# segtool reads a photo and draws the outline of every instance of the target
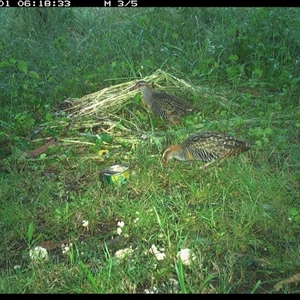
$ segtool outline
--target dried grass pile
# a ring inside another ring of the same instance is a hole
[[[132,99],[133,95],[138,91],[129,91],[129,88],[135,84],[135,80],[108,87],[94,93],[86,95],[81,98],[72,100],[71,107],[64,110],[69,117],[75,118],[84,116],[90,118],[97,117],[104,117],[115,114],[117,112],[127,103]],[[208,93],[204,87],[196,86],[159,69],[151,75],[143,78],[144,80],[154,84],[155,88],[160,88],[165,91],[168,86],[168,90],[175,89],[184,90],[197,93],[204,99]],[[221,101],[225,99],[222,95],[218,95]],[[66,101],[71,102],[68,98]]]
[[[151,143],[161,144],[166,134],[155,131],[155,137],[153,127],[151,132],[145,132],[144,124],[137,118],[127,118],[129,109],[125,107],[131,104],[135,95],[138,91],[130,91],[129,89],[135,84],[135,80],[111,86],[90,94],[86,95],[81,98],[65,99],[59,106],[58,112],[56,110],[57,119],[47,126],[60,134],[59,140],[60,144],[69,147],[71,144],[73,149],[77,147],[76,152],[85,153],[87,147],[95,146],[104,135],[108,135],[113,136],[114,142],[109,145],[110,149],[116,147],[120,147],[120,144],[129,144],[134,147],[141,142],[141,136],[151,136]],[[196,86],[159,69],[151,75],[143,78],[154,86],[156,90],[163,90],[180,95],[187,93],[196,95],[195,98],[203,99],[199,102],[204,102],[208,99],[214,99],[220,103],[225,99],[221,94],[212,93],[204,87]],[[36,157],[41,151],[35,151]],[[199,103],[200,109],[201,112],[201,103]],[[127,110],[127,114],[123,112]]]

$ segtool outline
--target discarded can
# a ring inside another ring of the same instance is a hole
[[[130,177],[130,171],[128,166],[126,165],[114,165],[112,166],[107,168],[100,171],[100,179],[105,182],[112,185],[116,185],[121,186],[119,185],[125,184]]]

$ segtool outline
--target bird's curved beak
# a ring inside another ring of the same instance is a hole
[[[137,90],[135,89],[137,89],[137,85],[135,85],[131,87],[130,86],[129,91]]]
[[[162,161],[163,165],[165,168],[168,164],[167,158],[166,160],[163,156]]]

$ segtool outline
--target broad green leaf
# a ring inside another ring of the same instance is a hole
[[[38,73],[37,73],[34,71],[30,71],[28,74],[28,75],[30,78],[39,79],[39,77]]]
[[[229,60],[233,61],[237,61],[238,59],[238,55],[234,54],[229,56]]]
[[[40,155],[40,159],[43,160],[47,157],[47,154],[46,153],[43,153]]]
[[[14,65],[14,64],[9,62],[3,61],[4,62],[0,62],[0,68],[9,67],[13,67]]]
[[[18,61],[13,58],[10,58],[9,62],[13,64],[16,64],[17,62]]]
[[[27,235],[28,242],[29,244],[32,239],[34,231],[34,224],[32,223],[30,223],[28,227],[27,234]]]
[[[98,138],[105,142],[110,143],[112,142],[113,138],[111,135],[104,133],[100,135],[99,134]]]
[[[25,61],[19,60],[18,62],[17,60],[17,65],[18,69],[22,71],[26,74],[27,74],[27,63]]]
[[[269,128],[267,128],[264,130],[265,134],[272,134],[273,132],[273,130],[272,129],[268,127]]]
[[[254,70],[254,73],[258,75],[259,77],[262,76],[262,70],[257,68]]]

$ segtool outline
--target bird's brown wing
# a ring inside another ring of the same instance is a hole
[[[174,96],[167,93],[154,93],[153,96],[153,103],[152,108],[153,112],[165,118],[178,117],[185,115],[190,114],[196,111],[194,107],[189,103],[180,98]]]
[[[250,145],[249,143],[225,134],[215,132],[207,131],[205,132],[197,133],[191,136],[184,141],[181,145],[183,149],[188,149],[194,157],[195,160],[211,161],[212,160],[225,157],[232,156],[250,149]]]

